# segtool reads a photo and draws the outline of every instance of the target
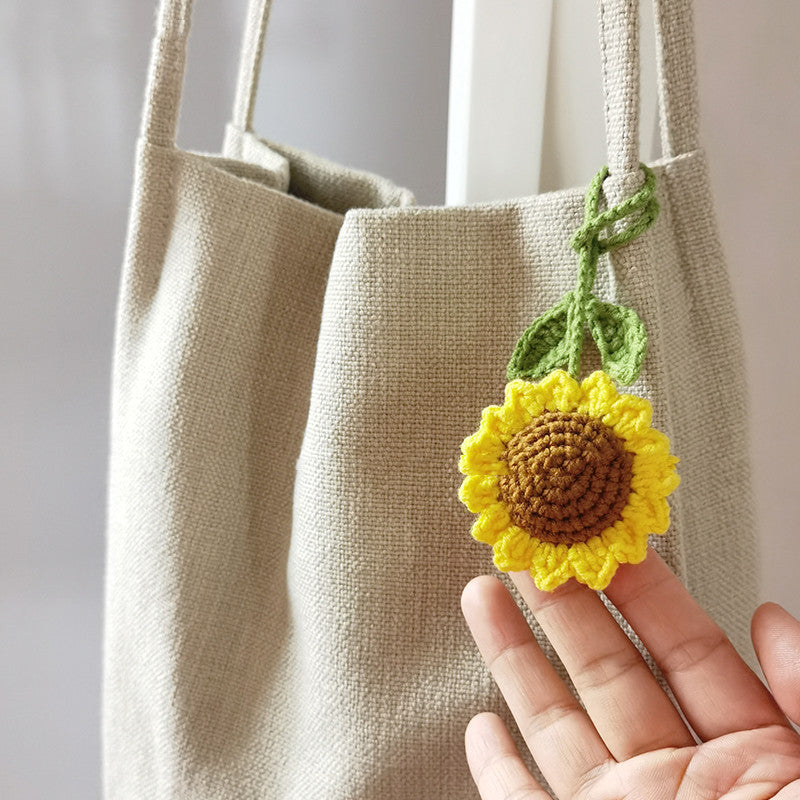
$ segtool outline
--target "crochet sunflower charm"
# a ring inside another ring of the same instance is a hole
[[[646,331],[633,309],[598,301],[592,293],[598,256],[632,240],[652,224],[658,212],[654,173],[642,164],[646,179],[640,191],[618,206],[599,212],[599,199],[607,168],[598,172],[585,197],[585,219],[571,243],[579,255],[578,285],[553,308],[535,320],[520,338],[508,366],[504,405],[484,408],[479,429],[463,441],[459,469],[465,476],[458,495],[476,518],[471,531],[473,538],[493,546],[495,565],[502,571],[529,570],[538,588],[550,592],[572,577],[598,591],[608,586],[620,563],[639,563],[645,558],[649,533],[664,534],[670,525],[667,497],[680,483],[668,437],[651,427],[652,407],[648,400],[618,391],[613,383],[630,384],[638,377],[646,349]],[[603,368],[579,382],[581,352],[586,327],[600,350]],[[627,216],[634,220],[626,229],[602,239],[600,233]]]

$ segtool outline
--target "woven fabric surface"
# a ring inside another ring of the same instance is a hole
[[[465,725],[481,709],[510,716],[461,618],[460,591],[474,575],[494,571],[487,549],[469,536],[471,516],[457,498],[459,446],[486,404],[502,401],[506,363],[522,330],[574,287],[576,256],[569,243],[583,219],[583,187],[479,206],[417,208],[408,190],[258,137],[249,126],[268,2],[251,0],[236,109],[220,157],[183,151],[173,145],[191,3],[164,1],[159,14],[120,287],[115,340],[109,477],[103,706],[104,792],[107,800],[257,800],[462,800],[476,795],[462,750]],[[648,232],[598,261],[596,296],[637,310],[648,330],[648,354],[632,392],[652,400],[656,427],[668,434],[680,459],[681,486],[672,500],[672,527],[654,543],[693,593],[746,654],[749,617],[757,598],[742,350],[698,133],[689,0],[656,3],[664,157],[653,164],[661,213]],[[602,0],[601,9],[610,175],[604,189],[611,205],[642,185],[638,161],[638,1]],[[586,348],[584,375],[598,366],[593,348]]]

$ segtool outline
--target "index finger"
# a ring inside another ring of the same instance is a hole
[[[621,566],[605,593],[634,629],[662,671],[692,728],[701,739],[708,740],[728,733],[776,724],[788,726],[787,720],[764,685],[739,655],[720,627],[704,612],[658,554],[651,548],[642,564]]]

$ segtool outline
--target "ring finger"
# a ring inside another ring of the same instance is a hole
[[[474,717],[466,728],[465,741],[468,764],[472,776],[482,800],[550,800],[549,796],[528,771],[503,721],[495,714],[485,712]]]

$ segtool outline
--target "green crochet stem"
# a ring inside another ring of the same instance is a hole
[[[655,196],[656,178],[652,170],[641,164],[645,177],[644,185],[632,196],[618,205],[604,211],[599,210],[602,185],[608,174],[608,167],[604,166],[593,179],[586,193],[584,203],[584,222],[574,235],[570,245],[579,255],[578,279],[575,289],[564,296],[559,303],[533,322],[518,341],[507,369],[508,380],[519,378],[536,381],[555,369],[566,367],[571,376],[577,378],[580,370],[584,331],[588,327],[601,355],[603,370],[622,385],[633,383],[640,373],[646,350],[647,336],[643,323],[634,310],[624,306],[601,302],[593,294],[598,259],[602,255],[628,243],[648,229],[656,219],[659,208]],[[602,239],[601,234],[612,225],[628,217],[632,219],[631,225]]]

